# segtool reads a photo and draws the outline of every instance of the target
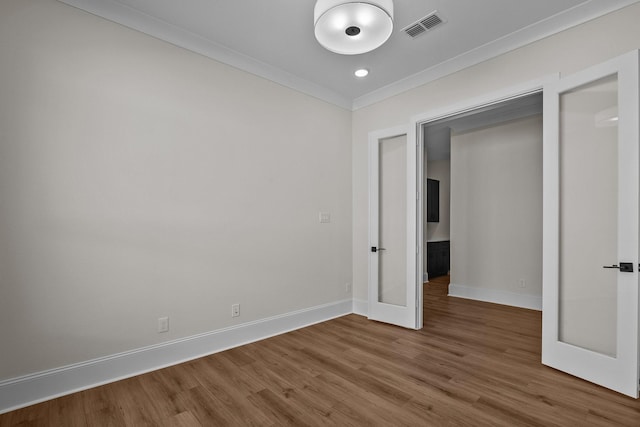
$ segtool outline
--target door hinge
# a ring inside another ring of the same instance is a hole
[[[420,195],[419,191],[417,191],[416,194],[416,200],[419,200],[420,199],[419,195]]]

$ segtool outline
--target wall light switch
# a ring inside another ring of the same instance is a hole
[[[319,215],[319,222],[322,223],[330,223],[331,221],[331,214],[327,212],[320,212]]]

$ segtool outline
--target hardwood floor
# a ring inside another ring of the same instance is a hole
[[[543,366],[540,362],[541,313],[534,311],[448,297],[446,276],[425,285],[424,330],[412,331],[371,321],[356,315],[351,315],[186,363],[49,401],[0,416],[0,426],[27,425],[58,426],[142,426],[297,425],[527,426],[640,426],[640,402]]]

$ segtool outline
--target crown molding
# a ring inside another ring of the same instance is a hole
[[[636,3],[640,0],[592,0],[526,27],[446,61],[357,98],[353,101],[352,110],[354,111],[415,88],[514,50],[560,32],[579,25]]]
[[[319,85],[220,45],[214,42],[136,10],[114,0],[57,0],[68,5],[210,58],[238,69],[269,80],[281,85],[351,111],[363,108],[503,54],[636,3],[640,0],[592,0],[536,23],[427,69],[356,98],[352,99]]]
[[[235,68],[255,75],[345,109],[351,110],[352,100],[336,92],[275,67],[225,47],[205,38],[153,17],[135,9],[113,0],[57,0],[63,3],[89,13],[143,33],[158,39],[202,55]]]

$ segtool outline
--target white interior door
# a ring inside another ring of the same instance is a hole
[[[417,187],[416,174],[417,148],[415,141],[409,144],[406,126],[372,133],[369,139],[369,179],[370,183],[369,238],[369,318],[409,328],[419,329],[417,322],[417,276],[416,272],[417,246],[416,231]]]
[[[544,152],[543,199],[543,326],[542,363],[633,397],[638,397],[638,330],[639,174],[639,52],[634,52],[546,85],[544,89]]]

